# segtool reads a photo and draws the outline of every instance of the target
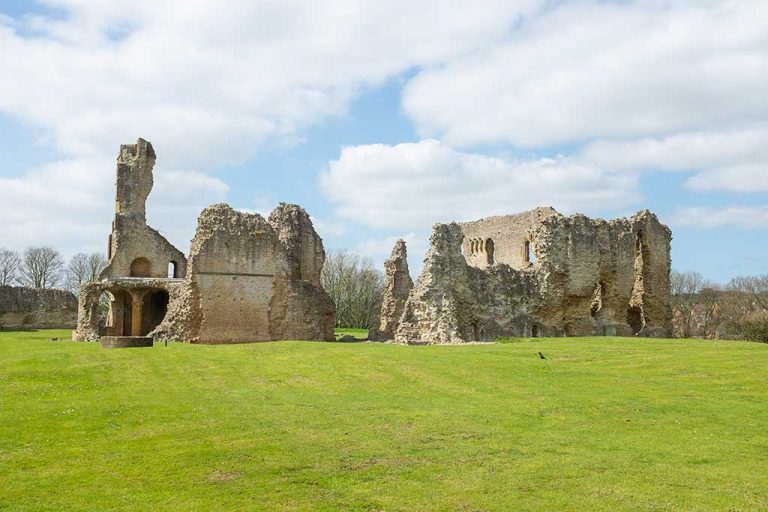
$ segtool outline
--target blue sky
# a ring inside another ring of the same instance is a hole
[[[364,253],[380,264],[398,236],[409,241],[411,267],[420,267],[432,222],[468,219],[550,205],[567,214],[580,212],[612,219],[648,207],[673,229],[673,266],[723,282],[736,275],[766,273],[768,211],[768,5],[760,1],[706,1],[686,6],[660,0],[612,3],[578,0],[554,3],[534,0],[475,2],[473,11],[401,2],[233,2],[222,8],[207,2],[50,0],[46,2],[0,2],[0,52],[6,72],[0,79],[0,240],[0,246],[54,245],[67,255],[104,248],[112,214],[114,162],[118,147],[141,136],[153,142],[158,155],[148,221],[186,251],[200,208],[224,200],[237,208],[267,213],[280,201],[299,203],[310,212],[327,246]]]

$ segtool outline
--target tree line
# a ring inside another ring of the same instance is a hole
[[[93,253],[89,254],[81,253],[76,254],[67,262],[57,250],[47,246],[28,248],[22,253],[0,246],[0,286],[22,286],[37,289],[63,289],[77,294],[80,284],[96,280],[108,262],[102,253]]]
[[[728,339],[745,339],[757,341],[768,342],[768,274],[734,278],[724,285],[708,281],[698,272],[681,272],[673,271],[671,275],[671,287],[674,333],[676,337],[685,338]]]

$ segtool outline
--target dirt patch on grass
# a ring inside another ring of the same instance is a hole
[[[208,475],[207,481],[213,483],[219,483],[232,481],[237,479],[243,476],[243,472],[236,472],[217,471]]]

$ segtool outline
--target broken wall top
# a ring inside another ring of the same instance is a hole
[[[135,144],[121,145],[117,160],[115,214],[108,246],[108,264],[100,276],[101,279],[108,278],[136,277],[151,278],[184,277],[186,273],[186,256],[157,231],[146,224],[146,200],[153,187],[153,169],[156,159],[156,155],[151,143],[141,138]]]
[[[151,143],[139,137],[136,144],[121,145],[117,161],[116,192],[116,199],[115,210],[117,215],[135,216],[144,220],[146,216],[146,200],[153,187],[153,169],[156,159],[156,155]]]

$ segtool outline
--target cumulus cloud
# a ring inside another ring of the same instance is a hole
[[[114,209],[115,159],[81,157],[59,161],[44,165],[20,177],[0,178],[0,245],[20,250],[29,245],[50,244],[70,255],[77,252],[105,252],[107,235]],[[156,167],[154,190],[148,201],[148,222],[164,230],[163,234],[180,247],[186,247],[191,237],[196,217],[202,207],[223,199],[229,187],[220,180],[194,171],[170,170]]]
[[[768,3],[762,0],[676,2],[654,0],[622,2],[579,1],[558,3],[510,34],[505,42],[456,59],[441,67],[425,70],[408,83],[403,100],[405,111],[415,120],[423,136],[436,136],[452,144],[509,143],[517,146],[536,147],[588,141],[595,138],[652,137],[684,132],[727,128],[765,120],[768,110],[765,93],[768,88]]]
[[[768,191],[768,126],[761,124],[749,128],[727,131],[697,132],[677,134],[659,138],[647,138],[625,141],[611,141],[601,140],[587,144],[578,153],[579,159],[604,168],[620,170],[684,171],[696,173],[685,182],[688,189],[700,191],[726,191],[743,193]]]
[[[3,71],[0,75],[0,113],[35,127],[62,156],[62,161],[2,180],[0,184],[0,241],[15,245],[45,241],[74,252],[86,245],[100,248],[112,210],[114,159],[119,144],[128,143],[140,136],[152,141],[158,152],[157,192],[151,197],[149,216],[176,213],[161,223],[174,237],[188,239],[199,204],[222,199],[227,185],[204,174],[216,168],[245,161],[263,145],[295,143],[303,128],[345,113],[350,101],[363,88],[375,86],[412,68],[434,65],[497,42],[517,18],[538,8],[539,0],[480,0],[470,12],[456,5],[438,9],[426,3],[329,0],[301,0],[285,2],[235,0],[222,3],[184,0],[45,0],[53,15],[30,15],[17,19],[0,15],[0,52],[3,56]]]
[[[428,233],[417,233],[412,231],[401,235],[372,238],[363,241],[355,245],[352,250],[356,253],[370,257],[380,269],[383,265],[384,260],[390,256],[393,248],[398,239],[403,239],[407,246],[409,270],[411,277],[415,279],[420,272],[423,265],[423,259],[429,246]]]
[[[734,206],[718,208],[706,207],[697,207],[680,209],[672,217],[673,224],[684,226],[691,226],[701,228],[732,227],[747,229],[768,228],[768,205],[764,206]]]
[[[600,212],[626,208],[638,201],[637,177],[630,173],[612,173],[562,157],[553,158],[525,159],[490,157],[481,154],[458,151],[437,140],[424,140],[419,142],[394,145],[375,144],[346,147],[320,176],[320,184],[323,191],[337,206],[337,212],[343,218],[378,228],[404,228],[411,226],[426,228],[436,221],[464,220],[528,209],[543,205],[551,205],[564,211]]]

